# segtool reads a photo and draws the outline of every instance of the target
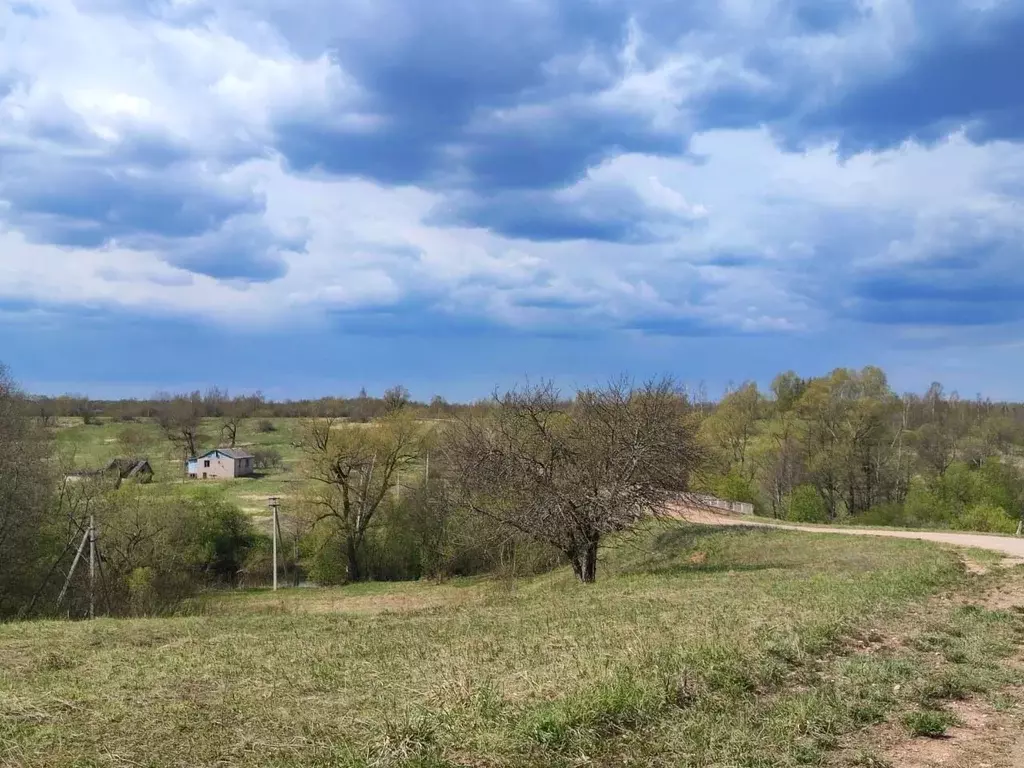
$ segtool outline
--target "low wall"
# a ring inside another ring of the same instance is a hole
[[[705,495],[694,495],[693,498],[696,503],[709,507],[742,515],[754,515],[754,506],[750,503],[724,500],[716,497]]]

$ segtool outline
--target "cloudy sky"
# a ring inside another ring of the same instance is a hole
[[[628,371],[637,376],[666,373],[716,389],[750,378],[765,382],[781,368],[812,375],[840,365],[882,364],[898,389],[922,389],[936,378],[965,395],[1024,396],[1024,0],[192,0],[16,0],[0,3],[0,357],[30,390],[116,396],[216,384],[283,397],[345,392],[405,382],[416,396],[474,397],[527,376],[552,376],[568,387]]]

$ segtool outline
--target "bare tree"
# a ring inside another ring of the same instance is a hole
[[[221,437],[221,443],[227,442],[230,448],[236,446],[239,428],[245,420],[253,417],[263,402],[263,395],[258,392],[252,395],[236,397],[231,400],[224,401],[221,407],[222,416]]]
[[[551,383],[516,390],[496,398],[496,406],[483,416],[460,418],[450,425],[441,446],[450,474],[449,486],[457,503],[552,546],[567,556],[580,582],[595,582],[599,546],[604,536],[629,529],[642,520],[664,514],[669,503],[689,490],[691,475],[701,467],[705,458],[689,403],[671,380],[666,379],[636,387],[623,380],[601,389],[582,390],[571,404],[564,403]]]
[[[406,406],[411,400],[411,396],[408,389],[402,385],[396,385],[386,390],[383,396],[384,409],[386,413],[392,413],[400,410]]]
[[[412,418],[405,414],[398,412],[364,427],[347,424],[331,418],[313,419],[303,425],[300,446],[304,453],[305,475],[316,484],[308,498],[314,510],[313,524],[333,520],[339,525],[347,566],[347,577],[350,582],[363,579],[362,552],[366,535],[377,511],[398,482],[400,472],[418,460],[423,438],[421,429]]]
[[[157,422],[170,442],[181,449],[190,458],[198,455],[201,419],[204,408],[203,400],[197,391],[190,395],[166,396],[160,399],[155,409],[155,414]]]
[[[223,390],[215,386],[211,386],[203,396],[203,405],[204,415],[211,417],[218,418],[223,416],[227,405],[231,402],[227,389]]]

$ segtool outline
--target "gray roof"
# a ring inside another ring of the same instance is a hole
[[[203,458],[211,455],[215,453],[219,453],[233,459],[239,459],[254,458],[251,454],[244,450],[236,448],[216,448],[208,452],[197,458]]]

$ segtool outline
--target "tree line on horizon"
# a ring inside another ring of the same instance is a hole
[[[473,403],[450,403],[438,394],[427,403],[413,400],[407,388],[396,384],[379,395],[369,395],[364,387],[356,396],[326,396],[319,398],[277,401],[267,398],[259,391],[232,396],[226,389],[214,386],[204,391],[198,390],[177,393],[159,392],[148,398],[95,399],[79,394],[66,394],[57,396],[25,395],[31,412],[45,422],[51,423],[58,418],[80,418],[88,424],[104,419],[129,422],[145,419],[158,419],[170,410],[188,413],[196,418],[240,419],[257,418],[299,418],[326,417],[347,419],[358,422],[367,422],[400,405],[414,411],[422,418],[444,418],[462,410],[479,406],[481,401]]]

